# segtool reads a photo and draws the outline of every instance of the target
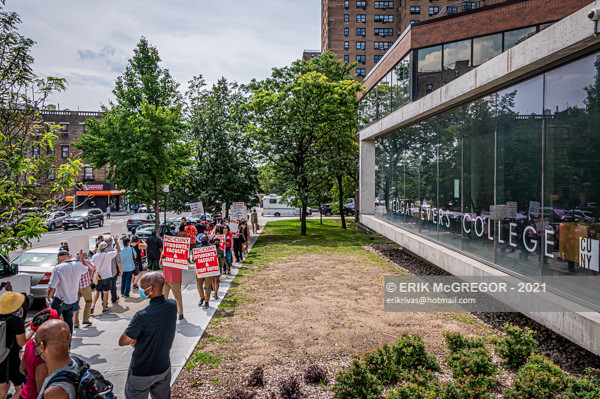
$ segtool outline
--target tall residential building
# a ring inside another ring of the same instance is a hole
[[[360,80],[366,76],[409,25],[426,21],[442,16],[459,13],[467,13],[484,6],[505,1],[501,0],[458,1],[454,0],[402,0],[384,1],[362,0],[322,0],[321,47],[323,52],[330,51],[336,54],[338,58],[350,63],[356,61],[360,62],[356,69]]]

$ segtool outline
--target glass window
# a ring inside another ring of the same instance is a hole
[[[344,3],[344,8],[347,9],[349,8],[349,0],[345,0]]]
[[[536,27],[531,27],[510,31],[504,33],[504,51],[506,51],[524,40],[525,40],[536,33]]]
[[[366,69],[364,68],[357,68],[356,71],[357,75],[362,76],[362,77],[366,76]]]
[[[344,55],[344,62],[348,63],[349,61],[349,55]]]
[[[473,39],[473,65],[477,66],[482,64],[494,57],[498,55],[502,52],[502,33],[477,38]]]
[[[394,16],[392,15],[375,15],[374,17],[374,21],[383,23],[392,22],[394,21]]]
[[[447,13],[450,14],[454,14],[458,12],[458,7],[454,6],[448,6],[447,9]]]
[[[464,68],[469,68],[471,65],[471,41],[469,40],[462,41],[446,44],[445,43],[443,52],[444,60],[444,70],[454,70]]]
[[[347,36],[345,37],[349,36],[349,28],[344,28],[344,36]]]
[[[377,36],[385,37],[388,36],[392,36],[393,34],[393,28],[375,28],[374,30],[374,34]]]
[[[476,9],[477,7],[477,3],[475,2],[463,2],[462,4],[463,10],[469,10]]]
[[[69,158],[69,145],[62,145],[61,148],[61,154],[62,158]]]
[[[344,17],[344,21],[345,23],[349,23],[349,14],[345,14]]]
[[[433,72],[437,72],[441,71],[442,53],[442,46],[435,46],[427,48],[418,50],[418,56],[417,54],[418,64],[418,72],[423,73]]]
[[[366,48],[366,42],[362,41],[357,41],[356,44],[356,49],[360,49],[365,50]]]
[[[377,63],[380,61],[383,56],[381,55],[375,55],[374,58],[374,62]]]
[[[344,49],[347,50],[349,49],[349,43],[350,42],[346,41],[344,43]]]
[[[357,22],[362,23],[366,23],[366,15],[364,14],[357,14],[356,19]]]
[[[410,9],[410,14],[420,14],[420,6],[411,6]]]
[[[360,63],[365,64],[366,62],[366,55],[356,55],[356,61],[358,61]]]
[[[384,117],[391,113],[391,102],[392,97],[391,88],[391,73],[387,73],[381,80],[377,85],[378,98],[380,114],[380,117]]]
[[[93,168],[88,166],[85,166],[84,169],[84,179],[93,179]]]
[[[430,6],[429,9],[429,14],[430,16],[437,15],[439,12],[439,7],[437,6]]]
[[[393,8],[393,1],[375,1],[375,9],[389,9]]]
[[[366,7],[366,1],[357,1],[356,3],[356,7],[358,8],[362,8],[365,9]]]
[[[366,28],[356,28],[356,35],[359,36],[364,36],[362,37],[366,36]]]

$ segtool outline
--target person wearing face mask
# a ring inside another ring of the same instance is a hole
[[[204,310],[209,308],[210,294],[211,293],[213,277],[206,277],[200,278],[196,277],[197,289],[200,296],[200,300],[197,306],[202,306]],[[210,245],[208,240],[208,236],[203,235],[200,242],[199,247],[206,247]]]
[[[25,345],[32,335],[26,336],[23,319],[15,314],[22,306],[25,298],[22,294],[10,291],[6,291],[0,298],[0,319],[6,323],[5,338],[6,346],[9,350],[9,354],[0,364],[0,397],[5,398],[12,382],[14,385],[17,398],[26,377],[19,371],[19,367],[20,363],[19,354],[21,347]]]
[[[39,393],[45,379],[48,375],[48,369],[44,360],[35,354],[35,340],[29,340],[25,346],[23,357],[20,367],[21,373],[26,376],[26,381],[20,393],[20,399],[34,399],[38,398]],[[31,330],[34,334],[44,322],[54,319],[58,319],[58,315],[55,309],[44,309],[35,315],[30,323]]]
[[[152,272],[144,275],[140,283],[139,293],[142,298],[150,299],[149,305],[135,314],[119,340],[119,346],[131,345],[134,349],[128,373],[125,389],[125,395],[127,399],[148,398],[149,393],[153,398],[170,398],[170,389],[171,371],[170,352],[175,335],[177,312],[175,300],[167,299],[163,296],[164,277],[158,272]]]
[[[230,226],[226,225],[223,228],[223,233],[225,236],[225,249],[226,269],[225,274],[231,274],[232,256],[232,250],[231,252],[232,246],[233,234],[229,231],[229,227]]]

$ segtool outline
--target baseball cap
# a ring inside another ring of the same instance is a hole
[[[105,250],[108,246],[109,245],[105,242],[101,242],[98,246],[98,250],[101,251]]]
[[[70,255],[68,250],[67,249],[61,248],[58,252],[58,257],[65,256],[66,256]]]

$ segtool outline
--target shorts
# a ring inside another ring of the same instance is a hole
[[[8,358],[4,360],[4,362],[0,363],[0,383],[7,383],[12,382],[16,386],[23,385],[26,381],[26,377],[20,373],[19,368],[20,362],[17,351],[17,355],[16,357],[9,354]]]
[[[96,286],[96,291],[102,292],[106,291],[110,291],[112,287],[113,280],[114,279],[111,278],[107,279],[100,279],[99,278],[98,283]]]

